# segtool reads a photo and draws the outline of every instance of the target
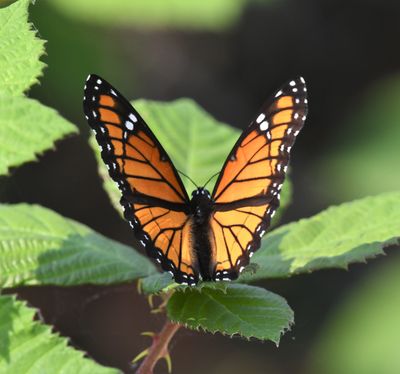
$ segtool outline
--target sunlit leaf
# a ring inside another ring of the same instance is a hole
[[[369,258],[383,253],[383,248],[390,244],[396,243],[400,237],[400,192],[395,192],[362,199],[330,208],[310,218],[301,220],[281,227],[266,235],[262,243],[262,248],[252,257],[252,262],[258,265],[258,271],[253,274],[244,274],[239,280],[246,281],[251,281],[262,278],[283,277],[297,273],[306,272],[323,268],[337,267],[346,268],[349,263],[364,261]]]
[[[55,110],[41,104],[35,100],[22,97],[0,96],[0,175],[8,174],[9,168],[18,166],[26,162],[36,160],[36,156],[53,147],[55,141],[69,134],[76,133],[77,128],[58,114]]]
[[[18,166],[29,161],[36,160],[37,156],[53,146],[55,141],[69,134],[77,132],[77,128],[64,119],[54,110],[42,105],[34,100],[27,99],[22,95],[33,83],[37,82],[37,77],[41,74],[44,64],[38,59],[44,52],[44,42],[35,36],[36,32],[32,30],[32,26],[28,21],[28,12],[29,0],[20,0],[5,8],[0,10],[0,175],[8,174],[9,168]]]
[[[255,337],[261,340],[271,340],[278,344],[281,335],[293,322],[293,312],[283,298],[261,288],[251,286],[235,284],[228,284],[225,292],[221,290],[205,287],[200,290],[187,288],[185,291],[175,292],[169,300],[167,310],[169,318],[173,321],[181,323],[192,329],[203,329],[212,333],[219,332],[229,335],[237,334],[247,338]]]
[[[20,95],[25,91],[33,84],[37,82],[37,78],[41,73],[45,64],[38,59],[44,52],[44,41],[36,37],[36,32],[32,29],[32,25],[28,21],[28,7],[31,1],[29,0],[20,0],[5,8],[0,8],[0,95]]]
[[[40,323],[34,320],[35,310],[26,306],[25,302],[18,301],[12,296],[8,296],[2,295],[0,301],[0,373],[16,373],[20,374],[37,373],[57,373],[70,374],[83,373],[114,374],[120,373],[118,370],[102,366],[89,359],[84,357],[85,353],[74,349],[68,345],[68,340],[51,331],[51,327]]]
[[[155,272],[155,267],[147,258],[139,254],[133,249],[102,236],[86,226],[65,218],[43,207],[24,204],[17,205],[0,205],[0,287],[14,287],[20,285],[53,284],[57,285],[98,284],[108,284],[132,280],[149,275]]]

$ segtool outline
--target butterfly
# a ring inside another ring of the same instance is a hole
[[[198,187],[189,198],[181,179],[170,158],[145,121],[126,99],[113,87],[98,75],[89,75],[85,85],[83,106],[86,119],[96,135],[97,141],[101,148],[101,154],[111,177],[117,184],[122,194],[121,201],[125,217],[134,231],[136,238],[148,255],[159,263],[164,271],[169,272],[178,284],[195,285],[200,281],[235,280],[248,264],[252,255],[260,246],[260,240],[270,225],[271,219],[279,205],[280,192],[288,166],[290,152],[296,137],[303,126],[307,113],[307,90],[303,77],[289,81],[266,102],[250,124],[242,133],[225,161],[212,193],[203,187]]]

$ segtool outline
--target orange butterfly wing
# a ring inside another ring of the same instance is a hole
[[[242,134],[233,148],[219,176],[212,195],[215,202],[215,210],[211,217],[210,228],[211,254],[214,280],[227,280],[236,279],[240,273],[249,262],[249,258],[260,246],[260,240],[269,226],[271,219],[279,205],[280,192],[289,161],[289,154],[296,137],[303,125],[307,114],[307,106],[306,87],[303,77],[286,83],[262,108],[257,117]]]
[[[169,157],[145,122],[127,100],[114,88],[103,79],[95,75],[90,75],[85,86],[84,111],[89,124],[95,132],[97,141],[102,149],[101,155],[109,170],[110,175],[117,184],[122,193],[121,203],[124,209],[124,215],[134,230],[139,243],[145,248],[149,256],[155,258],[165,271],[169,271],[179,283],[195,284],[198,279],[198,264],[191,245],[192,239],[191,220],[189,216],[189,199],[182,182]]]

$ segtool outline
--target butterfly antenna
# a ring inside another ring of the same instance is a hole
[[[218,172],[216,173],[209,178],[205,184],[204,187],[205,188],[210,181],[217,175],[221,172]]]
[[[196,188],[200,187],[187,175],[179,170],[177,170],[178,172],[184,176],[190,181],[193,183]]]

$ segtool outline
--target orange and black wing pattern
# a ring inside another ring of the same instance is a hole
[[[180,177],[167,154],[147,125],[130,103],[114,88],[103,79],[95,75],[90,75],[86,81],[83,106],[87,121],[95,133],[101,149],[101,154],[111,177],[117,184],[122,194],[121,203],[124,209],[124,215],[135,232],[138,241],[146,250],[148,255],[156,260],[164,270],[170,272],[178,283],[195,284],[198,280],[198,267],[196,258],[192,248],[192,224],[189,214],[189,199]]]
[[[285,84],[261,109],[256,118],[241,135],[228,157],[216,183],[212,196],[215,202],[210,224],[211,257],[214,280],[227,280],[236,279],[240,273],[249,262],[249,258],[260,246],[260,241],[270,224],[271,219],[279,205],[280,192],[288,166],[290,152],[296,137],[303,126],[307,113],[307,92],[304,79],[300,77]]]

